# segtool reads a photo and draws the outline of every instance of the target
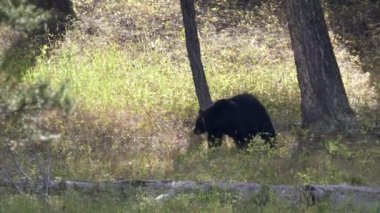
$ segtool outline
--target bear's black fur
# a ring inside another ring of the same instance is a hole
[[[208,136],[208,143],[209,147],[221,146],[221,140],[223,135],[227,135],[233,139],[238,148],[242,149],[247,147],[250,140],[258,134],[268,143],[273,147],[274,145],[270,139],[275,137],[275,132],[270,118],[264,106],[252,95],[245,93],[226,99],[222,99],[215,102],[212,106],[205,110],[200,110],[195,126],[194,131],[195,134],[199,135],[207,132]]]

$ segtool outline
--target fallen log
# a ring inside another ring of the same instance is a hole
[[[380,206],[380,187],[357,186],[353,186],[345,184],[337,185],[307,185],[303,186],[283,185],[263,185],[255,183],[234,183],[212,182],[178,181],[162,181],[158,180],[136,181],[121,181],[99,182],[79,181],[57,180],[51,180],[48,187],[50,193],[57,193],[69,190],[100,191],[105,190],[120,190],[127,193],[137,189],[149,192],[156,196],[156,200],[160,201],[168,199],[182,193],[211,192],[214,190],[221,190],[238,194],[245,200],[253,199],[263,204],[270,201],[274,197],[281,200],[294,204],[306,203],[311,205],[322,202],[327,202],[334,205],[349,203],[353,205],[372,206]],[[32,184],[37,188],[44,188],[44,182]],[[5,187],[15,185],[2,182],[0,186]],[[26,188],[25,184],[24,186],[19,188]]]

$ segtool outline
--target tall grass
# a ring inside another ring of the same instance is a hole
[[[64,179],[95,180],[134,179],[177,179],[217,181],[303,184],[310,183],[322,183],[379,184],[379,140],[370,137],[354,138],[354,145],[339,138],[321,138],[319,148],[299,152],[299,147],[309,141],[295,136],[294,132],[304,132],[295,128],[300,121],[300,97],[294,62],[287,32],[281,22],[272,16],[260,22],[271,9],[267,9],[258,17],[248,11],[244,11],[244,17],[233,21],[234,25],[229,25],[218,18],[213,10],[201,12],[209,19],[200,19],[200,36],[203,60],[213,100],[231,96],[243,92],[255,94],[268,110],[278,133],[279,149],[271,150],[258,140],[247,152],[238,152],[228,140],[220,149],[212,150],[205,148],[204,138],[195,136],[191,133],[198,108],[190,69],[186,55],[185,44],[178,4],[168,0],[148,1],[143,4],[138,1],[105,1],[94,8],[86,1],[79,1],[78,11],[81,19],[74,24],[63,40],[53,45],[51,51],[42,48],[35,64],[22,73],[21,81],[25,84],[48,80],[58,88],[63,82],[68,84],[68,95],[76,104],[76,108],[70,117],[51,116],[46,119],[47,125],[62,133],[62,141],[54,145],[53,175]],[[75,208],[100,211],[112,206],[111,211],[161,211],[169,210],[220,211],[232,212],[236,210],[249,211],[251,207],[260,211],[277,212],[281,205],[270,206],[267,210],[253,204],[246,204],[232,198],[223,203],[221,196],[206,200],[201,195],[184,195],[162,204],[156,204],[150,196],[131,196],[138,200],[126,203],[109,200],[108,204],[95,205],[93,201],[82,201],[80,196],[68,197],[53,197],[52,202],[58,206],[48,210],[75,212]],[[362,73],[354,57],[350,55],[344,46],[334,41],[335,50],[342,73],[346,90],[352,105],[368,128],[372,128],[376,121],[371,110],[378,105],[376,95],[367,75]],[[33,198],[16,196],[0,200],[0,212],[5,209],[18,211],[17,202],[28,211],[45,211],[41,203]],[[314,208],[286,208],[290,211],[317,211],[331,208],[322,205]],[[221,29],[213,24],[220,23],[228,26]]]
[[[24,82],[35,82],[41,80],[48,80],[58,87],[63,82],[68,82],[68,93],[77,105],[77,111],[68,123],[54,123],[65,132],[69,145],[63,145],[58,149],[71,154],[59,164],[58,175],[80,178],[91,177],[97,179],[121,177],[146,178],[152,176],[215,180],[225,164],[231,171],[226,180],[259,180],[265,182],[294,182],[305,176],[283,172],[288,165],[281,165],[281,160],[264,160],[255,158],[258,164],[249,159],[247,165],[252,168],[261,167],[258,173],[240,172],[247,167],[240,165],[248,159],[232,153],[203,155],[196,152],[177,158],[178,154],[199,143],[200,139],[194,137],[190,133],[197,110],[197,103],[191,74],[186,55],[183,30],[175,25],[171,26],[166,22],[167,16],[176,20],[180,18],[176,13],[179,5],[171,4],[163,11],[157,9],[159,4],[165,5],[166,1],[143,5],[130,2],[122,6],[130,10],[132,36],[121,44],[114,36],[125,34],[119,29],[109,27],[124,20],[123,12],[118,10],[121,17],[111,16],[112,8],[117,8],[113,3],[93,10],[94,15],[101,12],[103,15],[96,34],[85,34],[86,21],[78,22],[72,31],[68,32],[64,41],[57,44],[52,52],[43,54],[38,57],[36,65],[28,70],[23,77]],[[245,92],[253,93],[262,101],[269,112],[279,133],[284,153],[294,142],[295,138],[289,135],[290,127],[300,122],[300,98],[293,57],[287,33],[276,18],[270,18],[263,26],[257,25],[250,26],[250,18],[257,20],[253,14],[246,13],[244,17],[248,23],[226,28],[219,32],[212,28],[213,21],[201,20],[200,32],[203,60],[211,93],[214,100]],[[367,76],[360,74],[353,58],[347,55],[345,48],[338,45],[336,51],[341,66],[346,88],[353,106],[358,110],[363,106],[374,105],[374,95]],[[213,169],[206,166],[215,160],[215,176],[211,173]],[[322,171],[331,159],[327,157],[318,171]],[[166,23],[162,28],[149,25],[147,20],[151,20],[158,26],[162,23]],[[313,180],[325,183],[330,181],[323,176]],[[136,17],[140,12],[144,12],[143,17]],[[210,12],[205,17],[216,15]],[[147,14],[158,20],[149,19]],[[266,177],[275,174],[270,180]],[[194,169],[194,173],[187,172]]]
[[[69,192],[59,196],[55,195],[44,201],[34,196],[10,196],[0,200],[0,212],[25,212],[29,213],[40,212],[89,212],[93,213],[100,212],[202,212],[269,212],[287,212],[291,213],[296,212],[379,212],[379,206],[371,206],[344,204],[333,206],[325,202],[310,206],[304,204],[298,205],[293,205],[279,200],[271,196],[272,201],[264,205],[254,198],[247,200],[243,200],[240,195],[220,190],[215,191],[204,193],[181,194],[174,198],[166,201],[156,201],[154,197],[137,191],[131,192],[127,195],[116,192],[104,192],[101,194],[89,196],[83,196],[81,193]]]
[[[155,48],[147,46],[144,51],[140,51],[138,47],[130,46],[126,49],[111,44],[103,47],[93,46],[81,47],[75,43],[61,50],[51,58],[41,56],[36,66],[30,70],[24,77],[25,81],[48,80],[57,85],[68,80],[70,86],[69,90],[72,97],[84,109],[96,112],[107,112],[115,110],[125,110],[140,114],[148,112],[169,113],[182,116],[188,112],[194,113],[197,104],[191,75],[187,60],[178,60],[171,58],[169,54],[165,54],[168,50],[155,44]],[[299,97],[294,68],[290,60],[267,64],[253,63],[266,57],[268,50],[262,48],[256,49],[252,45],[240,50],[205,48],[205,65],[212,95],[216,99],[227,97],[243,92],[249,92],[255,94],[268,106],[269,112],[274,114],[274,119],[285,119],[279,109],[283,106],[293,106],[287,112],[287,118],[297,119],[299,111],[298,103]],[[178,47],[177,51],[185,56],[185,52]]]
[[[70,89],[70,93],[80,106],[87,110],[91,110],[95,112],[105,112],[115,110],[129,110],[139,114],[149,111],[161,111],[165,112],[174,111],[194,105],[195,100],[190,73],[179,69],[172,64],[166,57],[160,57],[159,53],[153,51],[149,53],[139,53],[127,52],[114,46],[109,46],[102,49],[85,49],[80,51],[73,45],[46,63],[43,58],[40,63],[26,75],[25,79],[32,81],[40,79],[50,79],[50,81],[57,85],[65,81],[69,81]]]

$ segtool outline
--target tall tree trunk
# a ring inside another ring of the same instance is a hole
[[[350,107],[344,88],[339,69],[330,40],[321,4],[319,0],[286,0],[286,11],[291,40],[297,69],[297,76],[301,92],[302,120],[303,126],[309,128],[315,132],[331,132],[339,130],[354,130],[357,126],[355,115]]]
[[[201,58],[200,46],[197,31],[197,26],[195,18],[194,0],[181,0],[181,7],[183,18],[184,27],[185,29],[186,45],[194,82],[196,93],[198,100],[200,108],[204,110],[205,109],[212,105],[212,102],[208,86],[202,63]]]

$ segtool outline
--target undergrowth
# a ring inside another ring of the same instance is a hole
[[[146,179],[166,179],[239,182],[255,182],[273,184],[307,184],[311,183],[330,184],[346,183],[361,185],[379,185],[379,139],[365,134],[373,132],[379,117],[375,112],[379,105],[369,73],[363,73],[355,56],[350,55],[345,45],[333,39],[335,51],[351,105],[358,115],[362,127],[360,135],[349,138],[339,137],[323,138],[316,142],[319,146],[307,144],[310,139],[298,137],[306,132],[297,128],[300,122],[300,97],[292,52],[286,27],[281,19],[273,14],[279,8],[264,4],[252,11],[237,12],[224,22],[218,15],[226,15],[210,6],[206,8],[198,7],[200,12],[199,25],[203,61],[213,100],[245,92],[253,93],[266,106],[278,133],[279,149],[271,150],[258,140],[245,152],[237,151],[228,140],[220,149],[209,150],[205,147],[204,138],[191,134],[198,108],[190,69],[186,55],[184,35],[178,3],[166,0],[154,1],[126,1],[122,2],[106,1],[95,4],[82,0],[75,3],[79,18],[61,41],[39,47],[38,55],[31,55],[35,60],[33,66],[19,58],[9,58],[21,71],[20,84],[31,84],[47,80],[58,89],[63,84],[67,85],[67,96],[75,102],[76,108],[70,116],[48,115],[45,124],[62,133],[61,141],[53,146],[53,175],[58,178],[85,180]],[[187,209],[200,210],[213,210],[235,211],[236,205],[234,199],[219,203],[219,198],[208,200],[206,205],[199,195],[184,195],[163,204],[151,204],[151,199],[141,196],[131,207],[141,211],[170,209],[174,211]],[[86,208],[102,211],[103,205],[95,205],[92,201],[81,203],[77,200],[65,197],[52,197],[57,206],[53,211],[71,211],[70,208]],[[13,203],[24,203],[32,213],[46,207],[33,197],[21,198],[16,196],[0,201],[0,210],[12,207]],[[129,208],[127,204],[115,201],[115,211],[123,211]],[[280,207],[275,204],[268,212],[275,212]],[[260,211],[261,207],[251,207]],[[318,206],[311,211],[318,211]],[[300,207],[302,213],[305,207]]]
[[[333,206],[328,203],[324,202],[312,206],[306,205],[294,205],[280,201],[274,197],[271,197],[272,201],[270,203],[263,205],[255,198],[247,200],[243,200],[240,195],[221,190],[217,190],[209,192],[199,192],[188,194],[180,194],[174,198],[166,201],[157,201],[154,197],[138,191],[131,192],[127,195],[119,192],[105,192],[90,196],[85,196],[76,192],[68,192],[61,195],[53,195],[47,200],[43,201],[34,196],[25,196],[15,195],[4,198],[0,197],[0,212],[26,212],[30,213],[39,212],[130,212],[227,212],[292,212],[378,212],[380,207],[376,206],[369,207],[362,205],[354,205],[347,203]]]
[[[197,103],[190,70],[186,56],[184,34],[181,24],[178,4],[161,1],[155,3],[141,4],[135,2],[92,5],[85,2],[78,2],[77,9],[80,18],[67,33],[64,39],[49,46],[41,46],[34,66],[26,67],[21,80],[24,85],[47,80],[57,87],[67,83],[67,94],[76,104],[76,111],[68,118],[52,117],[48,119],[51,125],[63,132],[62,142],[57,147],[55,175],[70,178],[112,179],[123,178],[176,178],[213,180],[223,178],[228,180],[294,183],[300,179],[308,179],[294,171],[291,163],[282,164],[283,159],[287,159],[294,144],[300,142],[291,132],[300,122],[300,98],[292,52],[287,32],[280,18],[274,15],[258,22],[263,12],[274,11],[273,5],[262,5],[260,9],[233,14],[224,25],[211,18],[200,20],[200,35],[204,65],[211,93],[214,100],[247,91],[257,96],[268,110],[278,131],[281,157],[271,158],[256,158],[232,151],[205,152],[196,148],[203,139],[190,134],[197,111]],[[342,45],[335,43],[337,56],[350,102],[364,124],[363,131],[371,130],[378,117],[368,115],[368,111],[377,106],[376,95],[367,75],[360,72],[360,68]],[[221,14],[209,5],[207,10],[200,10],[203,17],[216,17]],[[314,178],[318,183],[338,182],[345,178],[325,178],[323,173],[320,178]],[[331,160],[327,155],[315,173],[324,171]],[[225,170],[231,170],[226,177],[219,177]],[[246,167],[259,169],[254,172],[246,171]],[[126,14],[120,8],[128,9],[130,13]],[[88,12],[94,19],[86,18]],[[222,30],[213,26],[224,26]],[[163,5],[168,6],[161,11]],[[215,170],[215,174],[207,173]]]

